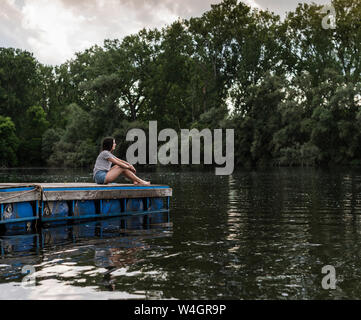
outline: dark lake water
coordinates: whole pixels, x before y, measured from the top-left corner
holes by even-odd
[[[0,299],[229,299],[361,299],[361,170],[353,169],[332,170],[295,168],[281,168],[263,171],[238,171],[230,176],[216,176],[213,171],[205,172],[193,171],[185,172],[166,170],[155,172],[138,172],[141,177],[158,184],[166,184],[174,189],[169,213],[121,217],[60,227],[44,229],[19,237],[0,237],[1,252],[0,259]],[[91,182],[91,173],[83,170],[43,169],[17,169],[13,170],[0,170],[0,182]],[[325,265],[334,266],[336,273],[336,289],[324,289],[321,284],[325,275],[321,271]],[[29,288],[22,286],[24,266],[32,266],[35,284]]]

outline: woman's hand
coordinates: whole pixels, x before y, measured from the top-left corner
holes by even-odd
[[[133,172],[134,173],[136,173],[136,171],[134,167],[129,163],[125,161],[115,157],[113,158],[111,158],[108,160],[116,164],[117,164],[121,167],[125,169],[127,169]]]

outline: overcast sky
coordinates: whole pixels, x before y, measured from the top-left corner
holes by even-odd
[[[161,27],[174,21],[179,17],[186,18],[193,16],[199,16],[204,12],[210,9],[210,4],[222,2],[218,0],[0,0],[0,47],[14,47],[24,49],[33,53],[40,62],[48,64],[60,64],[73,57],[74,53],[85,49],[95,44],[102,45],[104,39],[122,38],[127,35],[137,32],[144,27],[148,28]],[[296,8],[298,2],[325,4],[331,2],[328,0],[243,0],[254,8],[267,9],[281,15]]]

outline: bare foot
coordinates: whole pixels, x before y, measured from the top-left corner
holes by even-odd
[[[134,182],[135,185],[150,185],[151,183],[152,182],[148,181],[141,180],[141,182]]]

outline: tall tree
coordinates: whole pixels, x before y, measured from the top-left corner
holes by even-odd
[[[21,126],[24,121],[25,112],[29,107],[37,102],[33,92],[36,91],[37,83],[36,72],[37,62],[31,53],[19,49],[7,48],[0,48],[0,114],[4,116],[9,116],[15,124],[17,128],[21,129]]]

